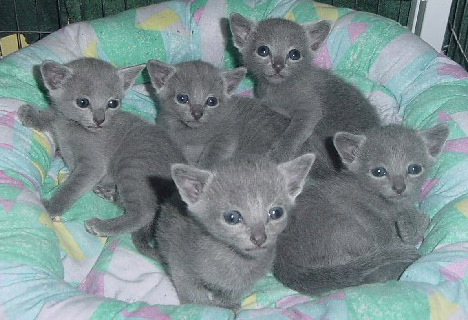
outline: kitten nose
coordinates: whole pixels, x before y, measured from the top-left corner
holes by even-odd
[[[264,232],[260,232],[258,233],[253,233],[250,238],[251,242],[257,246],[261,247],[260,246],[266,241],[267,237],[265,233]]]
[[[276,73],[280,73],[284,68],[284,62],[280,59],[275,58],[273,61],[272,66]]]
[[[204,113],[203,112],[203,108],[202,106],[197,104],[198,105],[193,105],[191,108],[191,113],[192,117],[196,120],[198,120],[202,117]]]
[[[392,186],[392,190],[399,195],[400,195],[405,191],[406,187],[406,185],[405,184],[401,182],[402,183],[394,183]]]
[[[106,120],[104,119],[98,119],[94,118],[93,120],[97,126],[99,126]]]
[[[93,113],[93,120],[96,125],[99,126],[105,121],[105,112],[102,110],[98,110]]]

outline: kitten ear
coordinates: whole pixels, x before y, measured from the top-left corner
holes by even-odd
[[[240,67],[232,70],[223,71],[221,74],[226,90],[227,94],[229,95],[233,93],[245,76],[247,69],[244,67]]]
[[[162,62],[158,60],[149,60],[147,63],[147,67],[151,80],[152,84],[156,90],[160,90],[162,87],[166,85],[167,81],[172,74],[176,71],[176,67]]]
[[[180,164],[173,164],[171,167],[171,175],[178,189],[183,201],[189,205],[194,204],[199,201],[203,193],[207,186],[211,183],[213,176],[211,172],[204,170],[199,169],[188,165],[178,163]]]
[[[309,38],[311,47],[310,48],[313,52],[317,51],[320,47],[327,37],[331,29],[332,22],[328,20],[322,20],[312,24],[308,24],[304,25],[306,31]]]
[[[230,29],[233,37],[232,37],[235,48],[242,48],[246,44],[248,37],[255,28],[256,24],[237,13],[231,13],[229,20]]]
[[[307,176],[316,158],[315,154],[311,153],[307,153],[291,161],[279,164],[278,167],[279,171],[286,177],[287,183],[287,191],[290,198],[294,201],[297,196],[301,193]]]
[[[334,137],[333,142],[336,149],[341,158],[343,163],[348,165],[355,161],[357,154],[357,152],[365,141],[366,137],[363,135],[356,135],[346,132],[337,132]]]
[[[430,156],[434,159],[441,153],[446,140],[447,140],[449,133],[449,128],[447,124],[440,124],[431,128],[424,130],[418,132],[425,144],[428,152]]]
[[[134,66],[119,69],[117,72],[119,76],[123,83],[123,89],[124,93],[128,91],[133,85],[135,81],[135,79],[145,67],[145,64],[142,64]]]
[[[71,69],[57,62],[50,60],[46,60],[41,64],[40,69],[44,84],[48,90],[54,90],[60,88],[66,80],[67,80],[71,77],[73,73]]]

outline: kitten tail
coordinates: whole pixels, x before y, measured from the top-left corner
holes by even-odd
[[[280,280],[285,285],[299,292],[310,294],[317,294],[334,289],[340,289],[356,285],[356,283],[364,284],[398,279],[408,266],[420,257],[414,246],[406,246],[404,247],[392,247],[372,252],[347,263],[333,267],[306,268],[292,265],[289,261],[285,261],[277,258],[276,264],[273,272],[276,278]],[[284,262],[288,267],[281,266],[276,268]]]

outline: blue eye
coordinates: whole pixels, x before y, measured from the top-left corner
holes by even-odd
[[[209,97],[206,102],[207,105],[210,106],[216,106],[218,103],[218,101],[216,97]]]
[[[257,52],[258,55],[262,57],[266,57],[267,56],[270,54],[270,51],[269,47],[263,45],[263,46],[258,47]]]
[[[107,107],[112,109],[116,108],[120,105],[119,100],[113,99],[109,101],[108,100]]]
[[[301,57],[300,51],[296,49],[293,49],[289,51],[288,55],[291,60],[299,60]]]
[[[279,218],[283,216],[284,212],[284,210],[280,207],[274,207],[269,210],[269,217],[273,220],[279,219]]]
[[[383,177],[387,175],[387,172],[385,168],[381,167],[376,167],[378,168],[375,168],[371,170],[371,174],[376,177]]]
[[[188,103],[189,99],[188,95],[182,94],[178,94],[176,98],[179,103],[184,104]]]
[[[408,166],[407,173],[412,175],[416,175],[422,172],[422,166],[417,164],[413,164]]]
[[[224,213],[224,220],[229,224],[233,225],[237,224],[242,221],[242,216],[239,211],[235,210],[233,210]]]
[[[90,103],[88,99],[86,98],[78,98],[76,101],[76,105],[81,108],[86,108],[88,107]]]

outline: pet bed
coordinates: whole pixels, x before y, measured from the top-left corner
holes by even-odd
[[[286,319],[468,319],[468,75],[462,68],[436,51],[395,22],[372,14],[337,8],[311,1],[291,0],[196,0],[183,2],[172,1],[128,11],[102,19],[70,25],[0,61],[0,319],[7,319]],[[240,311],[197,305],[179,305],[173,286],[159,264],[137,253],[128,234],[105,239],[88,234],[83,227],[83,221],[94,217],[107,218],[123,213],[117,207],[89,192],[78,201],[63,217],[62,222],[51,222],[39,198],[50,196],[57,184],[66,179],[67,171],[62,161],[55,155],[53,142],[48,135],[26,128],[19,123],[16,113],[19,106],[26,102],[41,108],[47,108],[46,94],[34,76],[41,61],[48,59],[64,62],[84,56],[101,58],[119,67],[143,63],[155,58],[172,64],[187,60],[200,59],[231,69],[240,61],[230,41],[225,42],[226,18],[232,12],[238,12],[253,20],[271,17],[283,17],[302,23],[319,19],[329,19],[335,22],[333,29],[315,60],[319,66],[332,69],[335,73],[356,84],[376,105],[384,122],[400,121],[416,128],[426,128],[441,122],[449,123],[451,131],[443,153],[428,177],[421,192],[420,208],[431,217],[431,223],[419,249],[423,256],[406,270],[401,280],[349,288],[317,296],[302,295],[283,286],[268,274],[244,297]],[[148,76],[143,74],[124,100],[124,108],[150,120],[155,118],[157,109],[147,88]],[[250,94],[252,83],[246,79],[238,90],[242,94]]]

